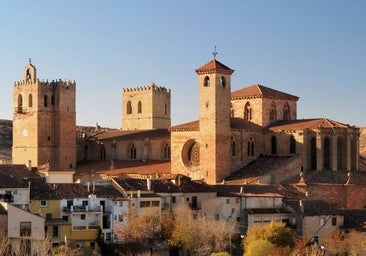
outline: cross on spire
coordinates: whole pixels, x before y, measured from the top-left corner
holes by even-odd
[[[29,64],[31,64],[31,58],[29,58]]]
[[[219,53],[216,51],[216,46],[214,46],[214,52],[213,50],[212,54],[214,57],[214,59],[216,59],[216,55]]]

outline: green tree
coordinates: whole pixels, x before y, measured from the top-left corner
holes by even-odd
[[[246,256],[254,255],[258,255],[257,252],[259,251],[268,250],[264,255],[278,254],[280,251],[285,252],[289,252],[295,245],[295,237],[292,231],[283,224],[276,222],[272,222],[266,225],[256,225],[249,228],[243,242]]]

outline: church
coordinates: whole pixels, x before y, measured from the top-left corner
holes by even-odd
[[[359,170],[359,128],[325,118],[297,119],[297,104],[299,97],[258,84],[252,85],[232,92],[231,80],[234,70],[220,62],[214,57],[211,61],[197,68],[199,99],[199,119],[187,123],[171,126],[171,94],[171,90],[153,83],[147,86],[134,88],[124,88],[122,94],[122,129],[102,129],[98,127],[94,130],[76,129],[75,93],[76,83],[69,81],[41,81],[37,78],[35,66],[30,62],[24,69],[23,80],[15,83],[13,92],[14,118],[13,164],[27,164],[36,167],[47,165],[49,171],[60,172],[64,171],[73,172],[86,162],[97,164],[104,163],[104,173],[120,169],[117,163],[124,165],[134,163],[144,167],[145,175],[160,171],[151,169],[152,164],[157,162],[165,164],[166,174],[180,174],[212,184],[222,183],[229,177],[238,172],[243,171],[245,166],[263,157],[279,158],[283,157],[296,158],[299,162],[296,167],[297,172],[309,170]]]

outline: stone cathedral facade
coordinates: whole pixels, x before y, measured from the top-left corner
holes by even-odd
[[[229,176],[262,156],[276,157],[295,156],[301,159],[301,170],[358,170],[359,140],[359,128],[325,118],[297,119],[297,103],[299,97],[257,84],[233,91],[231,81],[234,70],[214,59],[195,70],[198,78],[199,104],[199,119],[183,124],[171,126],[171,90],[154,84],[142,87],[123,89],[122,96],[122,128],[117,130],[96,130],[93,134],[83,135],[76,145],[75,136],[76,127],[75,96],[75,82],[55,81],[41,81],[37,78],[35,67],[30,62],[25,68],[22,80],[14,84],[13,100],[14,104],[14,120],[13,163],[29,163],[33,166],[48,165],[55,169],[74,169],[77,161],[90,161],[111,162],[123,160],[142,162],[149,169],[149,161],[155,160],[169,162],[171,174],[181,174],[213,184],[221,182]]]

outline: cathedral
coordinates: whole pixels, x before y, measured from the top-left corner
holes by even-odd
[[[229,176],[261,157],[296,157],[301,160],[300,170],[358,170],[359,134],[358,128],[325,118],[297,119],[297,103],[299,97],[257,84],[246,87],[235,91],[231,91],[231,78],[235,71],[215,58],[195,70],[198,78],[199,104],[199,119],[187,123],[171,126],[171,90],[153,83],[143,87],[122,89],[122,129],[102,129],[98,127],[92,131],[78,130],[75,137],[76,125],[75,98],[76,82],[64,81],[41,81],[37,78],[35,66],[30,62],[25,68],[22,80],[14,84],[13,98],[14,106],[13,118],[14,124],[13,163],[28,164],[32,166],[48,165],[50,171],[64,171],[77,170],[80,163],[87,162],[103,162],[109,164],[105,171],[119,168],[113,165],[115,161],[138,162],[148,171],[153,161],[168,163],[171,174],[181,174],[196,180],[202,180],[210,184],[222,183]]]

